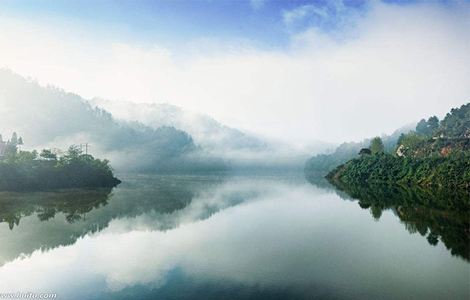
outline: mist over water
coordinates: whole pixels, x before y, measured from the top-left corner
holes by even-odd
[[[327,300],[400,299],[470,299],[470,47],[470,3],[463,1],[314,1],[231,0],[209,1],[21,1],[0,1],[0,297],[17,293],[49,293],[62,300],[203,300],[323,299]]]
[[[307,183],[300,174],[287,175],[222,177],[218,176],[122,176],[127,183],[113,190],[104,203],[84,212],[73,222],[65,222],[67,211],[60,212],[50,219],[41,221],[37,214],[42,210],[23,216],[11,231],[5,223],[0,224],[2,245],[16,245],[17,250],[2,247],[0,258],[4,260],[0,269],[0,289],[15,290],[53,291],[67,299],[117,299],[129,297],[145,299],[179,294],[178,298],[184,298],[182,291],[197,299],[208,295],[246,299],[295,297],[309,299],[313,297],[355,299],[363,298],[404,299],[411,294],[418,298],[435,299],[449,298],[465,300],[468,296],[468,262],[450,253],[442,242],[433,247],[420,234],[411,234],[392,211],[386,209],[378,220],[366,209],[361,209],[356,201],[343,199],[326,182],[320,187]],[[69,235],[75,231],[75,238],[70,240]],[[45,275],[49,280],[41,280]]]
[[[97,99],[89,100],[54,87],[44,87],[9,70],[4,69],[0,71],[0,97],[2,122],[0,126],[0,131],[6,138],[14,132],[18,132],[25,142],[23,149],[51,148],[65,151],[71,144],[79,145],[88,144],[87,149],[93,155],[109,159],[116,170],[123,172],[193,172],[197,170],[256,169],[301,169],[306,159],[311,155],[313,148],[299,149],[282,142],[243,132],[222,124],[207,116],[192,113],[171,105],[135,105],[123,102],[120,104]],[[315,150],[326,149],[328,145],[318,144]]]

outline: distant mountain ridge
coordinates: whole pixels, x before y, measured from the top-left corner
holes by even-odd
[[[198,145],[209,151],[217,151],[217,149],[229,149],[233,151],[240,150],[267,150],[269,147],[268,143],[260,138],[222,124],[211,117],[201,114],[190,112],[177,106],[165,103],[135,103],[123,101],[112,101],[100,98],[94,98],[88,101],[94,106],[105,109],[113,114],[116,118],[127,121],[136,120],[144,124],[153,128],[158,128],[164,126],[171,126],[185,131],[190,134]]]
[[[58,148],[65,149],[72,145],[88,144],[89,152],[98,157],[108,158],[116,171],[161,172],[182,172],[199,170],[256,169],[271,169],[302,168],[304,162],[309,154],[282,142],[256,136],[224,125],[206,115],[193,113],[169,104],[136,104],[128,102],[109,101],[97,98],[85,99],[77,95],[52,86],[45,87],[30,79],[25,78],[7,69],[0,69],[0,132],[8,135],[16,130],[24,139],[24,149],[41,148]],[[317,147],[327,147],[321,144]]]
[[[191,169],[201,163],[202,159],[196,155],[197,147],[189,134],[173,127],[165,126],[157,128],[152,128],[138,122],[117,121],[107,110],[92,107],[86,100],[79,96],[54,87],[44,87],[33,81],[16,74],[9,70],[1,69],[0,74],[0,130],[5,133],[15,131],[19,132],[23,136],[26,146],[33,147],[67,147],[72,144],[89,143],[94,154],[108,157],[116,169],[123,170],[156,171],[170,171],[182,169]],[[220,162],[213,162],[215,166],[220,167]]]
[[[310,153],[279,141],[270,139],[236,129],[225,125],[207,115],[191,112],[177,106],[165,103],[136,103],[124,101],[112,101],[94,97],[90,102],[92,106],[105,109],[113,114],[117,119],[129,122],[135,120],[153,128],[158,128],[162,126],[171,126],[185,131],[194,139],[194,143],[199,146],[205,155],[221,158],[234,168],[239,169],[294,168],[302,168],[304,163]],[[318,141],[315,148],[326,149],[329,145]]]

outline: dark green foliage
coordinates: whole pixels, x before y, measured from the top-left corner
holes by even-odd
[[[470,103],[467,103],[459,108],[455,108],[450,111],[442,121],[437,132],[445,137],[470,137]]]
[[[328,174],[328,178],[339,180],[343,182],[351,184],[356,183],[398,183],[410,185],[431,186],[436,186],[452,188],[470,188],[470,153],[462,152],[458,152],[445,157],[437,156],[422,158],[397,157],[390,154],[380,154],[353,159],[345,164],[338,167]]]
[[[380,137],[376,137],[372,139],[370,145],[370,150],[372,154],[376,154],[383,153],[384,151],[384,145],[381,138]]]
[[[440,124],[436,117],[421,120],[416,127],[416,131],[400,135],[394,154],[370,151],[376,155],[362,155],[348,161],[330,172],[327,177],[334,185],[354,198],[359,199],[359,207],[369,210],[374,219],[379,219],[384,209],[392,209],[411,233],[418,233],[425,237],[430,245],[436,245],[440,241],[454,254],[470,261],[470,224],[469,220],[470,206],[470,125],[469,103],[458,109],[453,109]]]
[[[328,174],[328,178],[339,180],[348,184],[357,183],[384,183],[429,186],[437,186],[451,188],[459,188],[470,189],[470,139],[463,134],[470,131],[470,103],[458,109],[453,109],[440,124],[437,117],[432,117],[427,120],[421,120],[416,127],[416,131],[401,135],[398,140],[396,155],[381,153],[380,138],[374,138],[371,143],[371,148],[372,156],[364,155],[359,158],[353,159],[338,167]],[[442,133],[440,137],[430,136],[438,132]]]
[[[432,156],[446,156],[451,153],[462,152],[470,152],[470,138],[438,138],[432,139],[420,138],[416,138],[416,135],[407,135],[403,140],[402,144],[400,145],[402,154],[407,157],[414,158],[424,158]]]
[[[317,155],[309,159],[306,163],[305,168],[305,172],[309,177],[314,175],[323,177],[329,172],[337,166],[357,156],[359,150],[368,146],[368,141],[364,141],[359,143],[343,143],[336,149],[334,153],[330,154],[323,154]]]
[[[222,179],[218,176],[209,177],[166,175],[140,175],[126,174],[125,183],[120,185],[118,189],[108,188],[86,188],[46,191],[16,192],[4,191],[0,192],[0,226],[8,226],[20,234],[25,228],[13,228],[26,221],[26,228],[31,225],[38,224],[31,216],[48,223],[40,225],[39,233],[31,237],[27,236],[28,242],[22,243],[12,252],[6,251],[5,255],[0,258],[0,265],[22,253],[27,255],[39,249],[45,250],[72,244],[80,237],[100,231],[107,227],[113,219],[125,217],[132,218],[147,213],[157,217],[175,213],[190,204],[195,194],[209,186],[222,183]],[[173,228],[179,224],[171,222],[158,222],[157,228],[162,230]],[[213,214],[215,207],[207,207],[208,213],[198,217],[207,218]],[[1,241],[7,243],[16,239],[11,236]],[[62,221],[65,217],[66,223],[73,223],[73,226],[64,226]],[[112,202],[108,201],[112,196]]]
[[[422,135],[420,135],[415,132],[411,132],[407,134],[402,134],[398,140],[397,144],[398,144],[400,156],[404,156],[408,157],[415,156],[417,153],[418,149],[422,149],[422,148],[429,139],[426,137]]]
[[[457,108],[452,109],[440,123],[437,117],[430,117],[428,121],[422,120],[417,124],[415,132],[411,132],[405,135],[400,136],[397,146],[397,155],[402,156],[420,158],[427,157],[433,155],[438,155],[447,156],[450,152],[461,151],[470,151],[470,103]]]
[[[362,148],[359,152],[358,154],[361,155],[371,155],[372,153],[370,149],[368,148]]]
[[[120,181],[114,177],[109,161],[97,159],[90,155],[82,154],[78,147],[72,146],[65,155],[58,160],[54,159],[54,155],[49,151],[43,150],[41,154],[47,156],[47,159],[37,159],[37,152],[17,151],[6,156],[4,160],[0,161],[0,190],[20,191],[33,190],[43,190],[69,188],[92,187],[112,187],[117,185]]]
[[[57,213],[64,213],[67,222],[72,223],[78,220],[82,220],[86,214],[94,209],[107,205],[108,196],[111,194],[111,188],[99,188],[97,189],[64,190],[59,191],[47,192],[19,193],[11,192],[1,192],[0,203],[0,223],[7,222],[10,230],[19,225],[22,218],[34,214],[42,221],[46,221],[55,217]]]
[[[424,118],[419,122],[418,123],[416,127],[416,132],[420,135],[431,137],[435,134],[439,126],[439,119],[435,116],[431,116],[427,122]]]
[[[351,159],[355,158],[361,149],[370,147],[371,139],[366,139],[360,142],[354,142],[344,143],[337,147],[333,153],[329,154],[322,154],[314,156],[307,161],[305,165],[305,173],[309,176],[324,176],[326,175],[337,166],[346,162]],[[387,136],[382,137],[382,140],[385,152],[393,152],[396,148],[397,141],[402,134],[409,131],[411,129],[404,127]]]
[[[425,189],[417,187],[407,187],[399,185],[375,184],[347,184],[343,182],[332,181],[337,188],[358,201],[359,206],[364,209],[368,209],[374,218],[380,218],[383,211],[390,209],[402,222],[410,233],[418,233],[427,239],[429,244],[436,245],[441,241],[452,254],[470,261],[470,196],[468,192],[457,189]]]

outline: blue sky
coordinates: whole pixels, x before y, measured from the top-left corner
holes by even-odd
[[[205,39],[228,40],[248,40],[260,47],[269,48],[282,48],[288,45],[292,35],[311,27],[316,27],[324,31],[341,31],[342,21],[351,14],[367,14],[368,2],[361,0],[330,1],[326,0],[292,0],[288,1],[272,0],[194,0],[190,1],[174,0],[155,1],[143,0],[139,1],[105,0],[98,1],[88,0],[77,1],[61,0],[2,0],[0,4],[0,14],[44,22],[58,26],[79,26],[91,31],[103,32],[113,39],[131,40],[135,39],[143,43],[158,43],[167,47],[177,47],[185,44],[190,40]],[[384,2],[406,5],[417,1],[399,0]],[[291,18],[285,18],[291,12]]]

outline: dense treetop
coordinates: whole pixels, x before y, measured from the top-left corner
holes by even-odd
[[[459,188],[470,189],[470,103],[451,110],[441,122],[437,117],[430,117],[427,121],[423,119],[416,125],[416,130],[406,134],[401,134],[397,142],[396,151],[389,153],[383,153],[380,138],[374,138],[371,142],[369,152],[364,149],[360,151],[360,157],[351,160],[339,166],[328,174],[328,178],[348,183],[385,183],[428,186],[438,186],[450,188]]]
[[[114,177],[111,167],[108,160],[104,160],[96,159],[91,155],[83,153],[80,147],[76,146],[71,146],[65,154],[59,157],[50,150],[46,149],[42,150],[39,155],[37,151],[27,151],[19,150],[20,141],[15,132],[11,139],[6,142],[1,141],[5,148],[0,157],[0,190],[20,191],[31,190],[42,190],[68,188],[97,187],[111,187],[117,185],[120,181]]]
[[[438,128],[437,132],[445,137],[470,138],[470,102],[458,108],[453,108],[445,117],[440,123],[440,127]]]

